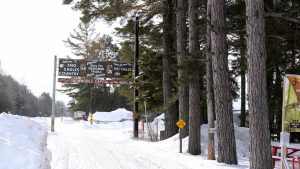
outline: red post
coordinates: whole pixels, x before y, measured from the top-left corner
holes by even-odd
[[[271,146],[272,150],[272,156],[277,156],[277,149],[281,147],[275,146]],[[273,159],[272,157],[272,166],[274,169],[275,165],[276,159]]]
[[[272,156],[276,156],[277,155],[277,151],[278,147],[276,146],[272,146]]]
[[[144,131],[144,119],[142,119],[142,131]]]

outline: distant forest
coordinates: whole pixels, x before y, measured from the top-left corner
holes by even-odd
[[[27,87],[27,86],[19,83],[12,77],[1,73],[0,76],[0,113],[4,112],[19,115],[32,117],[39,116],[50,116],[51,114],[51,108],[52,100],[49,94],[50,93],[43,93],[38,97],[32,94],[32,93]]]
[[[32,117],[41,116],[50,116],[52,109],[52,99],[49,93],[44,92],[38,97],[34,95],[26,85],[18,83],[14,78],[9,75],[5,75],[1,69],[0,72],[0,113],[4,112],[19,115]],[[66,108],[65,103],[61,101],[56,101],[56,110],[55,115],[59,116],[60,111],[62,108],[66,111],[83,111],[88,112],[92,111],[87,107],[89,107],[91,103],[93,105],[92,112],[99,111],[111,111],[116,109],[120,107],[125,108],[129,108],[126,103],[125,98],[121,96],[115,91],[110,91],[110,88],[105,86],[99,87],[93,87],[93,102],[84,102],[74,99],[79,97],[83,100],[87,100],[90,99],[90,94],[82,93],[78,95],[73,95],[73,100],[69,102],[69,108]],[[80,84],[79,85],[85,86],[87,85]]]

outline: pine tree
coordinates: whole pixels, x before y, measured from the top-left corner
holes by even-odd
[[[118,48],[112,41],[112,37],[108,35],[101,36],[96,32],[93,24],[87,23],[79,23],[78,30],[74,30],[74,33],[70,35],[70,37],[65,42],[68,47],[70,47],[75,56],[79,56],[83,59],[92,60],[104,61],[111,60],[116,60],[119,53]],[[70,110],[75,111],[95,112],[99,106],[96,105],[103,103],[99,100],[95,100],[94,98],[99,98],[101,91],[103,87],[105,91],[107,87],[103,86],[96,87],[92,84],[65,84],[64,87],[65,87],[64,92],[76,101],[76,102],[69,103]],[[110,93],[108,91],[107,95],[102,96],[103,98],[107,97]]]
[[[250,130],[250,169],[271,169],[272,167],[271,149],[269,124],[268,119],[268,110],[266,80],[266,58],[265,39],[265,35],[264,2],[259,0],[253,0],[251,1],[246,1],[247,29],[247,36],[248,34],[247,43],[248,65],[248,73],[249,77],[248,81],[249,91],[249,108],[250,120],[249,124]]]
[[[174,27],[174,1],[172,0],[168,0],[163,2],[164,7],[163,18],[163,48],[164,52],[163,57],[163,92],[165,111],[165,126],[166,134],[167,138],[168,138],[174,135],[178,132],[178,129],[176,125],[176,122],[178,118],[178,111],[176,103],[172,98],[173,98],[173,92],[174,87],[172,83],[172,79],[171,72],[172,72],[171,67],[173,61],[172,57],[174,54],[174,43],[173,45],[174,39],[173,29]]]
[[[211,20],[211,48],[213,57],[212,58],[213,77],[215,98],[215,106],[217,126],[218,146],[218,162],[221,162],[229,164],[238,164],[237,159],[235,139],[234,132],[233,120],[232,109],[232,102],[230,90],[228,62],[226,45],[225,12],[225,0],[219,1],[212,1]]]
[[[228,42],[230,51],[230,55],[234,57],[234,60],[232,60],[231,65],[231,73],[232,73],[234,77],[240,77],[240,96],[241,102],[240,106],[241,108],[240,123],[240,127],[245,127],[246,125],[246,72],[247,68],[246,53],[246,42],[245,37],[246,33],[245,26],[246,22],[245,17],[245,2],[242,0],[238,0],[236,1],[231,3],[227,8],[227,19],[229,20],[227,25],[228,33],[231,37],[232,38],[228,38]]]
[[[91,43],[97,39],[99,35],[95,32],[95,27],[93,24],[89,23],[85,23],[81,22],[78,26],[78,29],[74,29],[73,31],[75,32],[71,33],[70,34],[70,38],[64,41],[66,46],[70,48],[72,52],[75,56],[78,56],[85,59],[90,58],[92,57],[90,53]]]
[[[50,93],[46,93],[44,91],[39,97],[38,99],[39,103],[39,110],[42,116],[49,116],[51,115],[52,105],[52,100],[49,94]]]
[[[116,44],[113,43],[113,38],[109,35],[104,34],[103,36],[99,37],[90,43],[90,59],[105,61],[112,60],[119,60],[119,58],[117,58],[119,54],[119,49]]]
[[[162,60],[162,41],[161,39],[162,35],[161,30],[162,24],[157,25],[150,19],[146,16],[140,18],[140,53],[139,62],[140,74],[137,78],[137,83],[133,84],[139,89],[139,100],[140,110],[144,110],[144,100],[147,104],[147,111],[158,112],[164,111],[163,106],[162,78],[163,67]],[[120,52],[120,60],[132,62],[133,51],[134,47],[134,43],[132,38],[134,33],[132,28],[134,25],[134,20],[129,19],[126,25],[116,28],[116,32],[118,36],[125,40],[119,44],[121,45]],[[119,91],[127,97],[130,105],[132,100],[132,89],[128,89],[128,87],[124,86]]]
[[[179,112],[179,118],[184,120],[186,122],[186,126],[182,129],[180,130],[181,134],[181,137],[185,137],[188,136],[189,130],[189,108],[188,110],[189,102],[189,88],[188,83],[186,83],[188,80],[188,75],[184,65],[186,64],[185,62],[187,54],[187,28],[186,24],[187,20],[187,0],[177,0],[176,21],[176,25],[177,41],[176,39],[177,45],[177,52],[178,74],[178,90]]]
[[[206,80],[207,100],[207,107],[208,125],[209,129],[213,129],[215,127],[214,123],[215,109],[214,97],[213,82],[212,62],[211,40],[211,1],[213,0],[208,0],[207,3],[207,40],[206,45],[207,49],[206,60]],[[215,155],[214,136],[214,132],[212,131],[208,131],[208,160],[215,160]]]
[[[11,107],[10,102],[8,98],[8,93],[6,92],[8,87],[7,86],[7,82],[6,84],[4,76],[0,74],[0,96],[1,94],[0,101],[0,112],[3,113],[1,112],[6,112],[8,113],[10,111]]]
[[[189,136],[188,152],[194,155],[198,155],[201,154],[201,142],[200,138],[201,138],[200,128],[202,119],[201,118],[201,110],[200,103],[201,98],[200,83],[201,74],[200,71],[200,67],[204,65],[199,63],[202,62],[197,62],[201,57],[200,53],[199,34],[199,26],[200,26],[198,18],[199,13],[198,12],[199,2],[196,0],[188,0],[188,7],[189,29],[189,53],[192,57],[191,56],[192,60],[196,60],[196,62],[193,62],[190,63],[193,68],[193,72],[189,74],[189,121],[190,125]]]

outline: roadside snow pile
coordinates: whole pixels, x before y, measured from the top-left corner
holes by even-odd
[[[132,112],[127,110],[123,108],[120,108],[116,110],[111,112],[97,112],[93,114],[94,120],[100,122],[118,122],[124,120],[132,120]]]
[[[0,161],[0,169],[50,169],[51,153],[46,147],[47,143],[47,130],[41,126],[41,125],[27,117],[13,115],[2,113],[0,116],[0,152],[1,156]]]
[[[235,135],[236,143],[237,154],[240,159],[245,157],[245,159],[249,158],[250,154],[249,150],[250,144],[249,139],[250,141],[249,128],[241,127],[238,126],[238,125],[234,124]],[[207,149],[208,129],[208,124],[204,124],[202,125],[201,126],[201,147],[202,151],[206,156],[207,154]],[[156,117],[152,123],[149,125],[155,128],[159,128],[157,130],[158,133],[154,133],[157,134],[158,139],[159,137],[160,131],[164,130],[164,118],[165,120],[164,114],[159,115],[161,116]],[[175,141],[174,144],[178,144],[177,142],[179,138],[179,137],[178,133],[176,135],[164,141],[165,142],[169,142],[170,149],[172,146],[176,146],[171,142]],[[186,153],[188,148],[188,146],[187,148],[188,142],[188,138],[190,137],[187,137],[183,139],[183,149]],[[216,155],[217,153],[217,135],[215,132],[215,141]],[[146,128],[146,134],[149,135],[149,130],[150,129]]]

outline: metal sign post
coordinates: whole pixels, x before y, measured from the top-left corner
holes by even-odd
[[[51,122],[51,132],[54,132],[55,114],[54,116],[55,112],[55,99],[56,83],[56,68],[57,60],[57,56],[55,56],[54,59],[54,67],[53,82],[53,86],[52,101],[52,107]]]
[[[179,128],[179,138],[180,142],[179,147],[179,153],[182,153],[182,142],[181,129],[185,127],[186,126],[186,122],[182,119],[179,119],[176,123],[176,124]]]
[[[282,112],[282,130],[280,134],[280,139],[281,153],[282,151],[281,156],[281,161],[280,168],[283,169],[284,167],[284,158],[286,158],[286,149],[287,147],[286,148],[287,141],[285,140],[287,140],[285,128],[285,101],[286,97],[285,99],[285,94],[287,89],[286,89],[287,87],[286,86],[288,82],[285,76],[284,77],[283,97]]]

